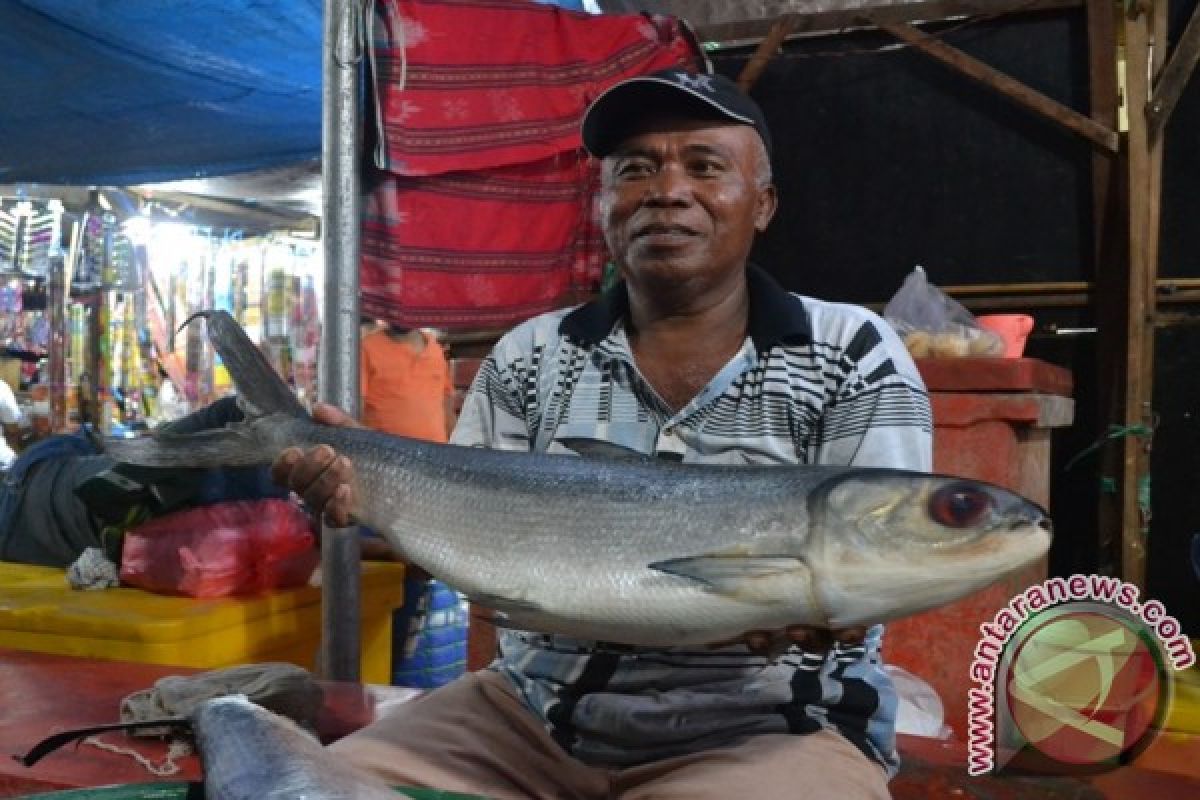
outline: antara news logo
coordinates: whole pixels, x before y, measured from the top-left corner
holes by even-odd
[[[980,628],[982,636],[975,649],[970,678],[977,685],[969,689],[968,772],[973,776],[1006,769],[1059,773],[1094,772],[1125,765],[1147,748],[1161,728],[1169,708],[1173,681],[1170,673],[1193,666],[1197,657],[1179,622],[1156,600],[1141,601],[1138,587],[1111,576],[1075,575],[1068,578],[1053,578],[1024,590]]]

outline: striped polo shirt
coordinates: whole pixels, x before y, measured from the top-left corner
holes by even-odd
[[[452,438],[453,443],[508,450],[572,453],[573,440],[598,440],[670,460],[712,464],[831,464],[930,470],[932,427],[928,398],[912,360],[892,329],[868,309],[790,294],[753,265],[748,270],[750,327],[742,348],[685,407],[673,412],[639,374],[626,333],[628,297],[623,283],[592,303],[535,317],[506,334],[481,365]],[[511,630],[501,635],[500,656],[491,667],[509,678],[530,710],[541,718],[556,741],[581,760],[594,765],[627,766],[736,742],[750,735],[835,729],[890,773],[895,771],[896,694],[880,660],[882,626],[876,625],[860,646],[837,646],[827,654],[806,652],[795,646],[774,660],[751,654],[745,647],[652,649]]]

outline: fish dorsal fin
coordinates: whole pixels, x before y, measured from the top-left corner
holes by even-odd
[[[200,316],[206,320],[208,338],[221,358],[238,392],[238,404],[249,419],[276,413],[305,417],[309,415],[292,391],[270,364],[257,346],[228,312],[220,310],[199,311],[182,324],[182,328]]]
[[[601,440],[579,437],[567,437],[555,440],[561,445],[583,457],[600,460],[635,462],[648,463],[656,460],[651,456],[624,446]]]
[[[651,569],[696,581],[719,593],[733,595],[744,595],[750,582],[758,579],[782,576],[797,572],[809,573],[809,566],[799,557],[787,555],[755,555],[737,552],[724,552],[652,562],[648,565]]]

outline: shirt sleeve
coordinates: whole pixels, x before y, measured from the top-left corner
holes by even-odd
[[[452,444],[516,451],[527,451],[532,448],[520,387],[526,382],[522,360],[503,339],[482,363],[465,398],[451,440]]]
[[[932,417],[927,393],[914,363],[894,331],[874,314],[866,313],[844,350],[842,358],[846,366],[845,376],[823,414],[812,463],[839,464],[927,471],[932,469]]]

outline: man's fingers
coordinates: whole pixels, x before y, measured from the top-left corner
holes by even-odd
[[[341,484],[336,488],[334,496],[326,505],[324,516],[326,522],[331,526],[341,528],[349,526],[353,522],[352,509],[353,504],[351,488],[345,484]]]
[[[796,644],[811,652],[825,652],[832,648],[835,642],[841,645],[855,646],[863,644],[866,633],[866,628],[862,626],[855,626],[833,630],[811,626],[790,626],[787,630],[788,637]]]
[[[741,638],[711,643],[709,648],[718,648],[736,644],[744,644],[749,650],[757,655],[769,655],[781,653],[794,643],[809,652],[820,653],[828,652],[835,644],[854,646],[861,645],[866,635],[866,627],[857,626],[834,630],[808,625],[794,625],[779,631],[758,630],[745,633]]]
[[[343,486],[348,493],[349,461],[343,457],[337,456],[330,450],[329,454],[323,453],[317,454],[303,465],[304,471],[297,476],[298,469],[293,471],[293,486],[310,507],[319,511],[331,510],[337,512],[339,499],[346,501],[349,497],[339,498],[338,494]],[[326,509],[330,505],[334,505],[334,509]],[[317,469],[321,470],[313,474]]]
[[[754,653],[759,654],[766,652],[770,649],[775,635],[769,631],[753,631],[745,634],[744,641],[747,647]]]
[[[283,451],[270,466],[270,475],[272,482],[281,487],[291,488],[290,481],[292,471],[295,466],[303,457],[303,452],[298,448],[292,447]]]
[[[312,410],[312,415],[315,421],[327,425],[345,427],[362,427],[356,419],[341,409],[328,403],[317,403]]]
[[[319,445],[306,452],[300,460],[294,463],[288,479],[289,486],[308,501],[308,494],[313,485],[320,481],[337,457],[335,451],[327,445]]]
[[[271,469],[272,478],[277,484],[287,487],[300,496],[310,508],[323,515],[329,524],[339,527],[345,527],[351,523],[354,509],[354,501],[351,485],[353,481],[353,468],[351,462],[326,445],[320,445],[304,453],[295,447],[285,450],[276,460]]]
[[[839,629],[832,632],[834,637],[839,643],[854,646],[862,644],[865,638],[867,629],[862,626],[848,627],[850,628]]]
[[[790,626],[786,632],[790,640],[795,644],[810,652],[827,652],[833,644],[833,634],[827,629],[811,626]]]

